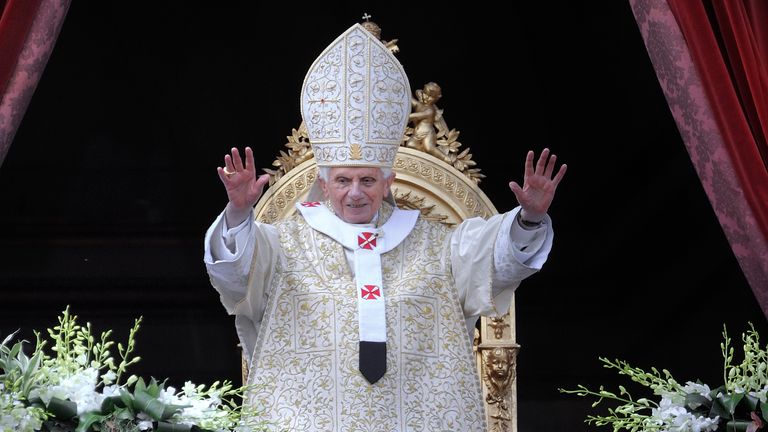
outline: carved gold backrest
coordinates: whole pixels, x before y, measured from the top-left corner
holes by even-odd
[[[472,158],[469,148],[462,150],[458,131],[447,129],[440,110],[440,121],[434,125],[435,143],[429,152],[413,142],[414,128],[407,128],[393,166],[396,176],[392,189],[397,204],[400,208],[421,210],[422,217],[450,225],[458,224],[465,219],[478,216],[486,218],[497,213],[496,208],[477,185],[483,177]],[[497,319],[482,317],[473,343],[478,371],[483,387],[487,421],[491,432],[517,432],[516,369],[516,355],[519,348],[515,341],[514,296],[509,314]],[[255,208],[255,217],[259,222],[272,223],[296,213],[294,204],[305,199],[315,179],[317,170],[303,123],[298,129],[293,129],[285,149],[273,163],[274,169],[265,169],[271,175],[270,186]],[[243,378],[247,377],[247,365],[243,362]]]

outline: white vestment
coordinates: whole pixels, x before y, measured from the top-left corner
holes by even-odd
[[[236,328],[250,365],[249,383],[257,387],[248,400],[264,412],[265,418],[293,431],[484,431],[485,427],[481,391],[472,353],[470,333],[478,316],[506,314],[513,291],[523,279],[541,268],[551,248],[553,234],[548,216],[539,229],[526,231],[514,221],[519,208],[506,214],[466,220],[454,228],[420,219],[404,242],[381,256],[386,304],[387,347],[387,373],[372,386],[359,374],[357,362],[358,330],[357,301],[351,251],[306,224],[300,215],[270,226],[250,221],[228,230],[222,213],[206,234],[205,262],[212,282],[228,312],[236,316]],[[385,221],[393,210],[385,203],[381,216]]]

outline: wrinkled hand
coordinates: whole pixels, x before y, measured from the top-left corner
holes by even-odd
[[[533,162],[534,156],[533,150],[528,152],[525,163],[523,188],[513,181],[508,184],[522,208],[521,216],[525,221],[538,222],[543,219],[554,198],[555,192],[567,169],[567,165],[563,164],[553,179],[553,174],[556,162],[556,155],[550,155],[549,149],[544,148],[534,168]]]
[[[225,213],[228,226],[232,227],[241,223],[248,215],[262,194],[265,186],[269,180],[269,175],[265,174],[257,177],[253,153],[251,148],[245,147],[245,153],[246,159],[244,164],[237,148],[231,148],[231,155],[227,154],[224,158],[225,167],[217,167],[218,174],[225,187],[229,200]]]

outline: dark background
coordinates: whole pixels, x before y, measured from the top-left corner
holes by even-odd
[[[442,85],[444,117],[488,177],[480,185],[501,212],[517,205],[505,183],[521,179],[526,150],[550,148],[570,167],[550,212],[556,231],[555,246],[544,269],[523,283],[517,295],[519,430],[524,431],[596,430],[581,422],[591,410],[590,401],[557,392],[559,387],[628,385],[633,394],[643,394],[625,378],[601,367],[598,356],[624,359],[637,366],[667,368],[681,382],[700,379],[716,387],[722,382],[721,333],[724,323],[736,343],[751,321],[762,334],[767,324],[742,274],[703,191],[667,107],[628,4],[621,2],[515,2],[503,7],[474,2],[455,9],[352,1],[327,5],[163,2],[127,3],[73,2],[44,75],[0,172],[0,336],[21,328],[20,336],[34,341],[31,330],[49,328],[66,306],[98,330],[115,329],[115,339],[123,342],[135,317],[145,317],[136,348],[143,359],[131,372],[166,379],[177,385],[186,380],[207,384],[223,377],[238,382],[240,366],[233,323],[210,286],[202,260],[202,240],[206,228],[227,202],[215,170],[230,147],[253,146],[259,166],[269,167],[300,120],[298,97],[304,75],[313,60],[332,40],[368,11],[383,29],[383,39],[399,39],[400,57],[414,90],[431,80]]]

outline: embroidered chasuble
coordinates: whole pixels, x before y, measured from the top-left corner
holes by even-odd
[[[268,298],[252,359],[248,383],[256,386],[248,399],[270,420],[291,431],[364,431],[375,432],[424,431],[485,431],[485,424],[480,384],[476,371],[462,309],[451,271],[450,248],[450,229],[443,225],[418,219],[407,237],[392,249],[381,255],[381,274],[385,304],[387,370],[378,382],[371,386],[358,369],[359,342],[358,289],[341,244],[308,224],[300,214],[276,224],[282,255],[275,263],[273,276],[265,294]],[[385,203],[381,216],[386,221],[394,209]]]
[[[502,215],[470,218],[453,227],[419,218],[419,212],[400,211],[383,202],[375,226],[345,224],[319,202],[320,183],[310,185],[308,202],[298,205],[299,214],[271,225],[249,219],[229,228],[222,213],[206,233],[205,261],[210,278],[228,312],[236,316],[235,324],[244,353],[250,354],[248,384],[254,385],[245,403],[254,406],[276,430],[332,432],[480,432],[486,430],[484,405],[470,339],[478,315],[504,315],[519,282],[541,268],[551,248],[553,234],[548,216],[537,230],[527,230],[514,221],[520,207]],[[301,94],[302,117],[318,168],[349,167],[392,168],[412,109],[409,79],[392,51],[361,24],[354,24],[322,51],[307,72]]]

